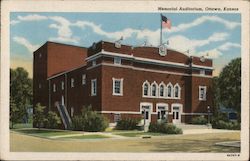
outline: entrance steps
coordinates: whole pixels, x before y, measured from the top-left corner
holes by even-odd
[[[65,129],[69,129],[71,124],[71,119],[67,110],[65,106],[58,103],[57,102],[56,106],[58,110],[63,123]]]

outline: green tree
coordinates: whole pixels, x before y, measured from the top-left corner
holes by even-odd
[[[49,110],[46,121],[44,122],[46,122],[45,125],[46,128],[51,128],[55,129],[53,128],[58,128],[61,123],[61,119],[60,118],[57,114],[56,112],[50,111]]]
[[[47,120],[45,115],[44,110],[46,107],[47,106],[43,106],[39,103],[37,103],[35,107],[35,111],[36,111],[33,116],[34,125],[40,129],[40,128],[44,126],[45,121]]]
[[[27,107],[32,104],[32,78],[31,80],[28,76],[28,72],[23,68],[19,67],[15,69],[10,69],[10,96],[13,101],[18,109],[18,119],[16,120],[21,120],[25,118],[27,115]],[[9,111],[13,112],[12,110]]]
[[[234,108],[238,113],[240,116],[241,108],[241,58],[235,58],[237,59],[233,59],[228,65],[224,67],[218,78],[217,85],[217,86],[219,89],[217,90],[219,103],[225,106],[225,107]]]
[[[19,110],[16,105],[16,104],[12,98],[11,96],[10,98],[10,116],[11,128],[13,128],[14,124],[18,122],[19,120]]]

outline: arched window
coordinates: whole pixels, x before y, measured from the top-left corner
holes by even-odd
[[[173,86],[170,82],[167,86],[167,97],[169,98],[173,97]]]
[[[150,86],[149,82],[147,81],[146,80],[143,84],[143,96],[149,96]]]
[[[180,98],[180,87],[178,83],[174,86],[174,97],[176,98]]]
[[[151,95],[155,97],[156,95],[157,97],[157,83],[155,81],[153,84],[152,82],[151,89]]]
[[[164,97],[165,95],[164,91],[165,89],[165,85],[162,81],[159,86],[159,95],[160,97]]]

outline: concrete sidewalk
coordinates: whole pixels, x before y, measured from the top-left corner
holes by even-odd
[[[116,135],[112,133],[104,132],[84,132],[80,134],[74,134],[64,135],[60,135],[49,137],[49,138],[53,139],[62,138],[73,137],[85,135],[85,136],[88,135],[99,135],[106,136],[112,138],[127,138],[127,137],[119,135]]]
[[[235,130],[219,129],[213,129],[210,127],[206,125],[201,125],[185,124],[176,124],[177,127],[182,129],[183,131],[184,136],[186,134],[198,134],[213,133],[218,133],[233,132],[240,132],[240,130]]]

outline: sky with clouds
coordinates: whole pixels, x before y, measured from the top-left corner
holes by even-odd
[[[87,47],[91,46],[93,42],[102,40],[115,41],[119,39],[123,36],[123,43],[135,46],[141,45],[145,42],[149,45],[158,46],[160,41],[160,23],[161,21],[159,13],[71,13],[42,13],[44,12],[34,13],[29,12],[21,13],[16,12],[10,14],[10,46],[11,68],[15,68],[20,66],[25,68],[30,74],[32,78],[32,53],[47,41],[51,41]],[[213,59],[214,67],[214,76],[218,75],[222,68],[231,60],[237,57],[241,57],[241,18],[240,14],[226,14],[222,13],[218,14],[192,13],[163,13],[167,18],[171,20],[172,25],[171,29],[163,29],[163,42],[169,42],[168,47],[190,55],[201,56],[205,56]],[[189,53],[185,52],[189,49]]]

